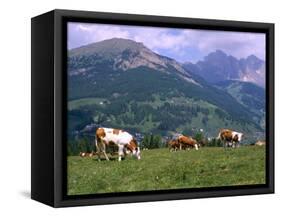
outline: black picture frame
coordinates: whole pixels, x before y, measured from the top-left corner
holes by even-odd
[[[270,23],[243,22],[237,21],[214,20],[172,17],[139,15],[95,12],[63,10],[54,10],[33,18],[31,23],[32,61],[31,67],[32,81],[32,112],[31,174],[31,198],[54,207],[59,207],[138,202],[213,197],[259,194],[274,193],[274,24]],[[207,188],[168,190],[141,192],[112,193],[92,195],[66,196],[66,118],[66,84],[67,54],[66,25],[67,21],[75,21],[127,25],[187,28],[230,31],[259,32],[266,34],[266,137],[268,143],[266,147],[266,184],[257,185],[222,187],[211,187]]]

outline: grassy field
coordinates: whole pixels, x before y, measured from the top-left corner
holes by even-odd
[[[121,162],[117,162],[117,158],[114,157],[108,162],[104,160],[98,163],[97,158],[82,158],[78,156],[72,156],[68,157],[68,194],[72,195],[98,193],[138,191],[168,189],[210,187],[215,186],[245,185],[250,184],[261,184],[265,183],[265,147],[251,147],[249,146],[236,149],[210,148],[204,148],[197,150],[170,152],[166,149],[158,149],[142,151],[142,159],[138,161],[130,157]]]

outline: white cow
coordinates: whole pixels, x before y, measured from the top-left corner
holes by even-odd
[[[234,148],[237,147],[239,147],[239,145],[242,139],[243,135],[243,133],[238,132],[230,130],[231,129],[221,129],[217,138],[218,139],[219,139],[224,143],[224,147],[231,146]]]
[[[133,154],[139,161],[140,157],[140,148],[139,148],[137,143],[133,136],[127,132],[122,130],[109,128],[98,128],[96,131],[96,137],[95,144],[96,142],[97,154],[100,161],[100,153],[103,153],[107,161],[109,159],[106,153],[106,146],[113,145],[118,146],[118,160],[121,161],[122,157],[125,154],[129,152]]]

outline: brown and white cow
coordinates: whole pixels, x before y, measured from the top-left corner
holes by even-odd
[[[180,149],[184,149],[184,150],[186,149],[195,148],[197,151],[199,147],[200,146],[198,142],[194,139],[193,138],[188,136],[181,135],[177,138],[179,145],[180,143]]]
[[[90,152],[81,152],[80,151],[79,156],[84,157],[93,157],[95,154],[93,151],[92,152],[88,153]]]
[[[168,142],[168,147],[170,151],[176,151],[180,149],[180,145],[177,139],[173,139]]]
[[[243,135],[243,133],[238,132],[230,130],[231,129],[221,129],[217,138],[218,139],[220,139],[223,143],[225,148],[230,146],[231,147],[236,148],[234,147],[239,147],[239,145],[242,139]]]
[[[168,146],[170,151],[184,150],[188,149],[189,150],[191,148],[195,148],[197,151],[199,147],[200,146],[198,142],[194,139],[188,136],[180,135],[175,139],[171,140],[168,142]]]
[[[257,146],[265,146],[266,145],[266,141],[262,140],[258,140],[255,144]]]
[[[103,153],[107,161],[109,159],[106,153],[106,147],[110,145],[113,145],[118,146],[118,160],[121,161],[122,157],[123,156],[128,152],[132,153],[134,157],[136,157],[139,161],[140,157],[140,149],[138,146],[137,142],[132,135],[125,131],[117,129],[107,128],[98,128],[96,131],[96,141],[97,154],[100,161],[100,154]]]

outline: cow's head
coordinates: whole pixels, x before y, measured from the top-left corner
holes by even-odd
[[[139,161],[141,157],[140,156],[140,149],[138,146],[133,152],[133,156],[135,156]]]
[[[201,144],[197,141],[195,139],[196,142],[194,146],[196,150],[200,149],[198,148],[201,147]]]
[[[137,158],[139,161],[141,157],[140,156],[140,148],[139,148],[136,140],[134,139],[132,139],[129,144],[128,144],[126,148],[131,152],[133,156]]]

